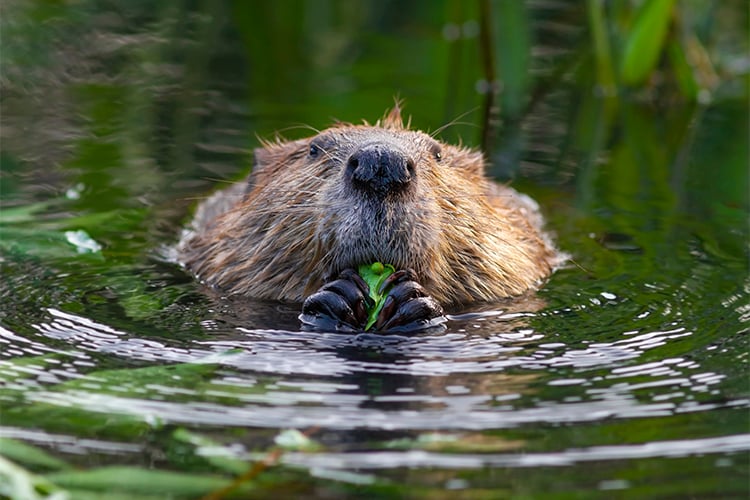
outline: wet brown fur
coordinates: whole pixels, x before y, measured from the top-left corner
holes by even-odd
[[[468,304],[519,295],[538,286],[551,272],[559,257],[541,229],[541,220],[534,202],[510,188],[493,183],[485,177],[483,155],[469,149],[435,142],[429,135],[411,130],[403,124],[398,106],[374,125],[337,124],[314,137],[296,141],[267,143],[255,153],[255,166],[248,180],[214,194],[199,207],[192,228],[178,247],[178,259],[202,280],[226,293],[265,299],[300,302],[342,269],[378,260],[402,268],[414,269],[427,292],[444,305]],[[369,140],[383,141],[407,152],[416,162],[416,178],[407,197],[377,206],[359,199],[346,186],[341,173],[352,149]],[[307,155],[313,139],[326,147],[321,158],[312,159]],[[435,156],[436,146],[442,151],[440,160]]]

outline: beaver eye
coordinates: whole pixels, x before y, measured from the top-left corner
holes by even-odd
[[[310,158],[315,159],[319,157],[322,152],[321,148],[316,144],[312,143],[310,145],[308,154]]]
[[[433,144],[431,148],[431,152],[436,161],[440,162],[443,158],[442,151],[441,147],[437,144]]]

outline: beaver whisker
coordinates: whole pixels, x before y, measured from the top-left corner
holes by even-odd
[[[202,177],[201,180],[203,180],[217,183],[231,185],[236,183],[236,180],[225,179],[214,177]]]
[[[337,200],[332,203],[323,205],[320,201],[313,199],[301,201],[294,201],[284,206],[287,214],[294,212],[308,212],[312,210],[318,211],[327,208],[334,211],[350,208],[350,201],[346,200]],[[257,207],[253,209],[253,215],[268,215],[277,213],[278,209],[274,207],[266,208]],[[423,208],[419,208],[415,206],[413,209],[414,219],[418,221],[420,217],[427,217],[431,216],[428,210]],[[439,198],[422,196],[419,201],[424,202],[433,201]],[[452,224],[463,224],[463,219],[452,218]],[[461,198],[453,196],[449,198],[445,197],[438,199],[443,200],[455,200]],[[311,196],[318,193],[306,192]]]
[[[313,126],[305,123],[299,123],[297,124],[293,124],[278,130],[276,133],[276,138],[281,138],[277,135],[282,132],[285,132],[293,130],[309,130],[318,135],[321,131]]]
[[[471,109],[457,116],[457,117],[443,125],[437,128],[435,131],[429,132],[429,136],[434,139],[439,134],[448,128],[455,125],[464,125],[473,126],[477,128],[479,127],[475,123],[469,122],[464,122],[458,121],[470,114],[476,112],[480,107],[475,107]]]

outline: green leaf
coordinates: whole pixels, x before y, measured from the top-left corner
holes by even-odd
[[[369,330],[376,321],[379,313],[383,306],[388,290],[383,290],[382,296],[378,291],[386,279],[395,272],[395,268],[389,264],[383,264],[379,262],[368,264],[359,265],[358,273],[369,286],[369,296],[374,300],[374,305],[368,312],[368,320],[364,330]]]
[[[14,439],[6,438],[0,438],[0,455],[28,467],[35,469],[60,470],[70,469],[70,467],[67,463],[51,455],[42,449]]]
[[[16,403],[11,406],[3,403],[2,417],[3,425],[10,426],[27,427],[31,425],[49,432],[69,433],[81,437],[116,439],[130,442],[138,440],[149,431],[158,426],[160,422],[146,421],[149,416],[135,415],[127,415],[110,412],[100,412],[94,411],[90,408],[67,407],[43,402],[35,402],[30,404],[24,404]]]
[[[31,222],[35,220],[34,215],[47,209],[50,203],[45,202],[39,202],[27,205],[3,208],[0,208],[0,224],[7,224]]]
[[[657,64],[663,49],[672,11],[674,0],[650,0],[643,3],[640,8],[633,28],[626,42],[621,68],[622,81],[627,85],[639,85],[647,79]]]
[[[166,385],[170,387],[193,388],[214,373],[218,365],[210,361],[206,363],[186,363],[171,365],[160,365],[137,368],[128,368],[96,371],[88,374],[82,378],[65,382],[56,386],[55,389],[68,391],[75,390],[93,391],[99,394],[110,394],[122,397],[132,396],[137,397],[142,397],[146,394],[161,394],[160,386]]]
[[[198,497],[223,488],[230,484],[231,480],[217,476],[146,469],[123,466],[111,466],[81,471],[55,473],[47,476],[49,480],[65,488],[112,492],[126,492],[142,495],[163,495],[172,498],[182,496]],[[251,488],[245,483],[239,487],[246,492]]]
[[[281,432],[274,438],[274,442],[279,446],[287,450],[298,451],[317,451],[322,447],[297,429],[288,429]]]
[[[487,433],[469,433],[460,435],[435,432],[421,434],[415,438],[404,438],[391,441],[386,443],[386,448],[393,449],[416,450],[423,450],[446,453],[500,453],[521,448],[526,444],[520,440],[510,440]]]
[[[163,387],[192,389],[212,376],[218,365],[211,361],[219,359],[222,355],[210,355],[202,362],[95,371],[81,378],[67,381],[45,388],[45,390],[63,392],[73,397],[71,407],[47,402],[42,398],[23,403],[13,400],[14,395],[31,398],[34,392],[21,386],[4,390],[3,401],[14,401],[12,405],[6,405],[3,409],[3,425],[25,426],[32,421],[35,426],[50,431],[97,437],[105,436],[110,439],[132,440],[162,426],[163,422],[152,415],[146,415],[131,411],[127,406],[127,397],[140,398],[164,394]],[[106,410],[75,405],[75,396],[84,393],[112,396],[122,400],[123,407],[119,410]],[[6,362],[0,375],[38,371],[44,360],[37,357],[28,368],[17,367]]]
[[[195,433],[183,428],[178,428],[172,433],[172,437],[175,441],[192,447],[192,454],[201,458],[212,466],[221,471],[234,475],[239,475],[244,473],[250,468],[251,464],[243,460],[234,457],[229,449],[223,445],[205,436]]]
[[[587,5],[589,28],[591,32],[596,63],[597,79],[597,83],[602,87],[610,91],[615,88],[615,82],[611,51],[609,41],[607,30],[607,26],[603,3],[598,0],[588,0]]]
[[[66,500],[71,497],[64,491],[43,477],[35,475],[18,465],[0,456],[0,497],[5,498],[31,500]]]
[[[496,13],[493,17],[493,34],[496,41],[494,50],[499,80],[502,84],[502,91],[499,96],[501,112],[504,116],[516,119],[520,117],[526,105],[530,80],[529,70],[530,66],[532,42],[531,36],[532,30],[529,20],[529,6],[521,1],[493,1],[493,9]]]
[[[80,500],[162,500],[166,497],[163,495],[159,495],[141,494],[135,495],[131,493],[117,493],[109,491],[105,492],[95,492],[76,489],[67,489],[71,499]]]
[[[25,257],[31,256],[43,258],[68,258],[80,256],[74,247],[66,238],[64,234],[60,232],[28,227],[7,226],[0,229],[0,251]],[[101,254],[93,254],[99,258]]]
[[[697,99],[700,88],[693,72],[693,69],[688,62],[685,47],[677,40],[673,40],[669,42],[667,49],[671,64],[674,70],[674,75],[680,91],[682,95],[689,99],[693,100]]]

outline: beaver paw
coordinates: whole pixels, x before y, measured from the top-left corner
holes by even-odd
[[[306,325],[321,330],[364,331],[368,318],[368,311],[375,305],[369,295],[369,287],[361,277],[352,269],[343,270],[336,280],[326,284],[318,291],[305,300],[300,320]],[[380,293],[390,287],[384,303],[373,326],[375,330],[383,332],[392,330],[405,331],[416,331],[444,323],[443,310],[439,303],[427,295],[423,288],[417,283],[415,274],[410,270],[400,270],[388,277],[381,286]]]
[[[383,306],[378,316],[374,326],[376,330],[385,331],[396,329],[403,331],[424,329],[444,322],[443,310],[439,303],[427,294],[421,285],[417,282],[415,273],[411,270],[399,270],[387,278],[380,287],[381,292],[390,287]]]
[[[346,269],[340,273],[337,279],[325,284],[315,293],[309,296],[305,301],[300,319],[305,325],[322,330],[334,330],[355,331],[364,329],[368,318],[368,310],[375,304],[369,296],[369,287],[363,279],[352,269]]]

